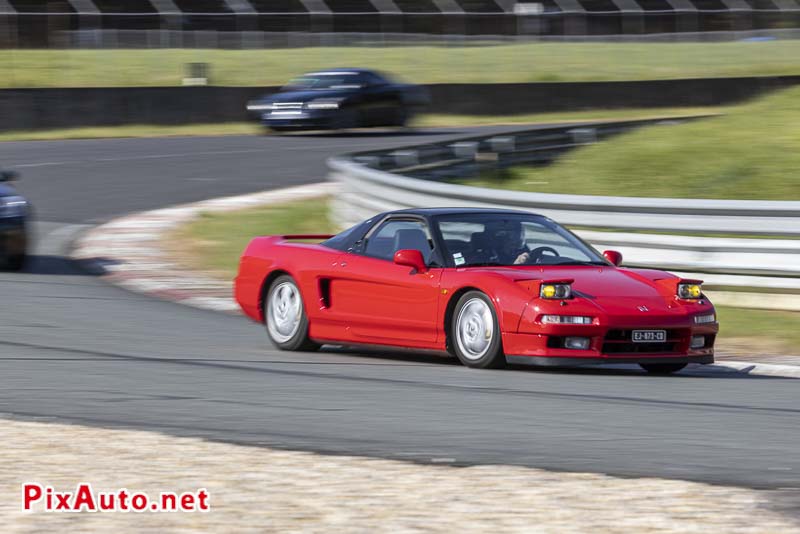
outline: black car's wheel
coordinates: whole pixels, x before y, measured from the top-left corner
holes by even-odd
[[[650,374],[662,375],[666,375],[674,373],[683,369],[688,365],[685,363],[661,363],[655,364],[640,364],[641,367]]]
[[[466,366],[476,368],[502,368],[506,363],[502,348],[501,337],[497,316],[493,305],[488,296],[479,291],[468,291],[458,301],[454,310],[450,331],[450,344],[458,359]]]
[[[282,275],[275,279],[268,290],[263,304],[266,327],[270,339],[281,349],[290,351],[309,350],[314,350],[319,347],[308,338],[308,320],[305,311],[301,293],[292,276]]]
[[[11,271],[19,271],[23,269],[27,260],[28,240],[28,236],[26,231],[22,230],[8,241],[7,247],[9,252],[4,260],[0,258],[0,268]]]
[[[19,271],[23,269],[25,265],[27,257],[24,253],[20,254],[15,254],[8,257],[6,261],[6,266],[8,270],[13,271]]]
[[[398,103],[394,111],[394,118],[390,125],[391,126],[403,128],[406,127],[410,118],[410,114],[406,108],[400,103]]]
[[[344,108],[339,111],[333,123],[334,128],[339,130],[348,129],[363,127],[359,110],[355,108],[350,107],[348,108]]]

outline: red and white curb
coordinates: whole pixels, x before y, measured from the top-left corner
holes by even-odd
[[[135,292],[197,308],[238,314],[239,308],[232,296],[232,283],[219,280],[176,263],[163,246],[168,233],[206,213],[232,211],[278,203],[317,199],[336,194],[339,184],[327,182],[244,195],[220,198],[128,215],[93,228],[81,236],[75,243],[71,256],[90,270],[102,276],[105,280]],[[709,366],[690,365],[684,373],[700,375],[761,376],[767,377],[800,378],[800,366],[724,360]]]
[[[333,194],[337,189],[336,183],[319,183],[244,195],[219,198],[124,216],[93,228],[81,236],[75,243],[71,254],[72,258],[108,281],[132,291],[194,307],[227,312],[238,312],[239,308],[232,296],[231,284],[177,264],[162,245],[170,232],[206,213],[225,212],[278,203],[316,199]]]

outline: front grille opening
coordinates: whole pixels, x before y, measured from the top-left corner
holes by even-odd
[[[705,343],[703,347],[701,348],[705,349],[712,348],[714,345],[716,334],[705,334]]]
[[[680,352],[687,339],[688,331],[677,329],[667,329],[667,338],[665,342],[650,343],[644,342],[632,342],[632,329],[618,329],[608,331],[603,343],[602,352],[605,354],[644,354],[673,353]]]

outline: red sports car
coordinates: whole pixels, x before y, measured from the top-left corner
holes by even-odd
[[[714,307],[701,291],[701,281],[683,279],[663,271],[619,267],[621,254],[606,250],[602,255],[569,231],[544,216],[513,210],[440,208],[401,210],[380,214],[335,236],[274,236],[254,238],[243,254],[235,284],[235,297],[246,314],[265,325],[270,338],[282,350],[313,350],[324,344],[352,346],[373,345],[445,352],[455,355],[465,366],[494,369],[508,362],[553,365],[637,363],[651,373],[672,373],[691,363],[712,363],[718,325]],[[306,242],[313,239],[326,239],[317,245]]]

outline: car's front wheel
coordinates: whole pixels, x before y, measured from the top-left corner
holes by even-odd
[[[283,275],[276,278],[271,285],[266,295],[264,304],[265,320],[268,334],[273,343],[281,349],[290,351],[315,350],[319,346],[308,338],[309,321],[306,315],[301,293],[294,279],[288,275]]]
[[[0,270],[4,269],[10,271],[19,271],[23,269],[26,263],[27,259],[28,240],[26,231],[22,231],[11,239],[10,248],[12,251],[4,260],[0,258]]]
[[[24,267],[27,259],[26,254],[20,253],[8,257],[6,262],[6,266],[9,271],[21,271]]]
[[[494,307],[488,296],[479,291],[469,291],[460,298],[455,307],[452,320],[450,345],[458,358],[465,366],[476,368],[502,368],[506,363],[502,348],[501,338],[498,320]]]
[[[662,375],[666,375],[674,373],[683,369],[688,365],[685,363],[661,363],[657,364],[653,363],[654,364],[640,364],[641,367],[650,374]]]

